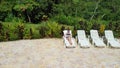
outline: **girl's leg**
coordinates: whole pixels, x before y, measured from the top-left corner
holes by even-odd
[[[72,45],[72,40],[70,36],[68,39],[68,40],[71,45]]]

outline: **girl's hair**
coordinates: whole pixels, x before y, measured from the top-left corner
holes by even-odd
[[[68,34],[70,32],[70,28],[68,26],[67,30]]]
[[[70,30],[69,26],[67,29],[68,30]]]

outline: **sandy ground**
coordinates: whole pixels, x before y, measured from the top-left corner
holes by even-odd
[[[97,48],[93,46],[92,46],[89,48],[80,48],[77,44],[77,47],[75,48],[65,48],[64,44],[62,39],[57,39],[53,38],[55,39],[45,39],[27,40],[23,40],[7,42],[0,42],[0,68],[120,68],[120,49],[115,49],[106,47],[104,48]]]

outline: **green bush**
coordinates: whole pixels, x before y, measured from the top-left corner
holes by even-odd
[[[0,24],[0,35],[2,33],[3,25],[1,21]]]
[[[40,38],[39,31],[39,24],[37,24],[25,23],[25,28],[26,30],[27,28],[27,33],[25,29],[25,34],[26,33],[29,34],[31,40],[32,39],[36,39]],[[27,36],[28,36],[28,35],[27,34]]]
[[[113,28],[114,34],[116,37],[120,37],[120,21],[117,21],[114,25],[114,30]]]
[[[47,36],[46,32],[48,29],[48,28],[45,23],[44,23],[40,25],[39,30],[40,37],[43,38]]]
[[[2,24],[2,27],[0,29],[0,40],[2,41],[6,41],[10,40],[10,36],[11,30],[9,29],[11,29],[9,24]]]
[[[100,24],[96,22],[94,22],[92,26],[92,29],[99,30],[100,28]]]
[[[81,18],[69,16],[62,15],[58,15],[54,17],[54,20],[58,22],[59,24],[70,25],[72,26],[73,25],[79,24],[78,23],[80,19]]]
[[[5,18],[5,22],[11,22],[15,23],[18,22],[16,23],[23,22],[24,22],[24,19],[17,17],[16,17],[12,14],[7,14],[9,15]]]
[[[3,38],[8,38],[8,40],[15,40],[19,37],[17,37],[15,32],[16,26],[15,28],[16,24],[10,23],[4,23],[6,22],[3,23],[4,27],[4,36],[8,36],[9,37],[5,37]]]
[[[34,38],[33,37],[33,29],[31,28],[29,29],[30,33],[29,31],[30,35],[30,39]]]
[[[4,37],[3,29],[3,25],[1,21],[0,24],[0,41],[3,41]]]
[[[51,21],[45,21],[47,22],[43,22],[40,24],[34,24],[22,23],[8,22],[0,23],[0,27],[1,25],[0,30],[0,41],[7,41],[12,40],[27,39],[31,39],[46,38],[51,38],[55,37],[58,38],[62,37],[62,34],[63,30],[68,28],[69,27],[72,31],[73,29],[73,27],[72,26],[62,25],[59,24],[55,22]],[[64,28],[64,29],[62,28],[63,26]]]
[[[31,39],[30,33],[29,29],[26,28],[24,31],[24,34],[23,39]]]
[[[25,28],[24,23],[23,25],[22,23],[17,26],[18,35],[19,39],[23,39],[24,35],[24,30]]]
[[[102,36],[104,35],[105,25],[101,24],[100,27],[99,32],[101,37]]]
[[[73,36],[75,37],[77,34],[77,32],[75,32],[79,29],[84,29],[89,36],[89,31],[92,29],[96,29],[100,31],[100,35],[103,35],[104,33],[104,29],[106,29],[113,30],[114,32],[115,37],[120,37],[120,23],[119,21],[115,22],[117,21],[113,21],[111,25],[111,23],[106,23],[107,21],[99,21],[101,20],[97,21],[93,20],[94,21],[87,21],[83,19],[79,19],[78,23],[76,23],[73,25],[72,26],[68,25],[61,24],[53,21],[49,21],[41,22],[41,24],[35,24],[23,23],[7,22],[0,23],[0,41],[16,40],[21,39],[31,39],[46,38],[51,38],[56,37],[54,38],[59,38],[63,36],[63,34],[62,34],[64,29],[67,29],[69,27],[72,31]],[[101,22],[105,22],[103,23]]]
[[[61,34],[61,25],[57,24],[59,23],[49,21],[48,22],[44,22],[40,25],[39,29],[40,37],[61,37],[60,32]]]

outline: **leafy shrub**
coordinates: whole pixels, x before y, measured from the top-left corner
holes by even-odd
[[[116,37],[120,37],[120,21],[117,21],[114,26],[114,30],[113,30]]]
[[[60,15],[58,15],[54,17],[54,20],[58,22],[59,24],[72,25],[70,26],[78,24],[79,20],[79,18],[70,16]]]
[[[34,38],[33,37],[33,32],[32,28],[29,29],[30,33],[30,39]]]
[[[60,32],[61,34],[61,26],[57,23],[56,22],[52,22],[48,21],[49,22],[44,22],[40,25],[39,32],[41,37],[61,37]]]
[[[50,29],[46,32],[48,32],[48,36],[49,35],[52,37],[60,37],[61,35],[60,36],[61,27],[58,23],[54,22],[50,22],[52,23],[48,22],[47,25],[47,27]]]
[[[2,22],[0,22],[0,36],[2,34],[3,26]]]
[[[6,41],[10,40],[10,36],[9,31],[6,31],[4,36],[5,40]]]
[[[39,24],[37,24],[25,23],[25,32],[24,30],[25,34],[29,34],[26,36],[29,36],[29,39],[36,39],[40,38],[39,29]]]
[[[5,23],[3,24],[7,26],[8,25],[10,26],[5,28],[7,29],[5,30],[9,29],[10,36],[10,40],[18,40],[19,38],[18,37],[17,30],[18,22],[17,24],[15,23]]]
[[[65,26],[62,26],[61,29],[61,33],[60,33],[63,37],[64,33],[63,35],[63,30],[65,30]]]
[[[13,16],[12,14],[7,14],[9,15],[5,18],[5,22],[23,22],[25,21],[21,18]]]
[[[106,25],[101,24],[100,27],[99,32],[101,36],[104,34],[105,26]]]
[[[6,41],[10,40],[10,34],[9,23],[8,25],[0,24],[0,28],[1,26],[0,31],[0,41]]]
[[[87,35],[88,34],[89,34],[90,29],[91,30],[93,23],[89,21],[87,21],[84,19],[80,19],[80,20],[78,23],[80,24],[76,24],[74,27],[74,28],[75,31],[80,30],[85,30]],[[76,31],[75,34],[77,34]]]
[[[4,25],[3,29],[4,27],[4,41],[5,39],[6,38],[8,38],[8,40],[17,40],[18,38],[18,36],[17,36],[15,31],[16,29],[17,24],[13,23],[8,23],[4,22],[3,25]],[[9,36],[7,37],[5,36]]]
[[[114,27],[113,22],[109,22],[107,25],[106,29],[111,30],[114,28],[113,25]]]
[[[48,16],[47,15],[43,15],[42,17],[42,21],[47,21],[48,20]]]
[[[79,25],[80,29],[84,30],[88,30],[87,29],[88,26],[87,21],[81,21],[83,20],[79,21]]]
[[[26,39],[31,39],[30,33],[29,29],[25,28],[24,30],[24,34],[23,38]]]
[[[42,24],[39,29],[39,33],[41,38],[46,37],[46,31],[49,29],[46,27],[46,23],[45,25]]]
[[[77,29],[74,25],[73,32],[72,30],[73,34],[72,32],[74,38],[76,35],[77,37]]]
[[[68,28],[69,27],[72,31],[73,29],[73,27],[71,26],[63,25],[61,25],[55,22],[51,21],[45,21],[47,22],[43,22],[40,24],[35,24],[21,23],[8,22],[0,23],[0,27],[1,25],[0,29],[1,33],[0,31],[0,41],[7,41],[11,40],[26,39],[35,39],[39,38],[52,37],[57,37],[58,38],[62,36],[62,32],[63,30]],[[61,27],[63,26],[64,28]]]
[[[95,22],[94,22],[92,26],[92,29],[99,30],[100,28],[100,24]]]
[[[38,28],[34,28],[32,29],[33,33],[32,38],[35,39],[36,39],[40,38],[39,29]]]
[[[119,21],[115,23],[114,26],[114,31],[118,32],[120,28],[120,22]]]
[[[24,31],[25,27],[23,23],[21,23],[17,26],[16,31],[17,29],[17,34],[19,38],[19,39],[23,39],[24,35]]]
[[[3,29],[3,25],[1,21],[0,24],[0,41],[3,41],[4,37]]]
[[[61,24],[65,24],[69,25],[69,21],[67,17],[64,15],[58,15],[60,16],[56,16],[55,20],[57,20],[57,22]]]
[[[29,26],[26,26],[29,25],[28,23],[27,25],[24,24],[19,24],[17,28],[18,29],[18,33],[17,34],[18,34],[19,39],[31,39],[34,38],[34,33],[33,33],[33,30],[32,27]],[[33,25],[34,28],[35,28]],[[31,24],[30,25],[31,25]]]

